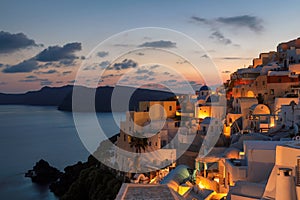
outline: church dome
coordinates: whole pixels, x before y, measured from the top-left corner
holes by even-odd
[[[300,48],[300,38],[298,38],[297,40],[296,38],[295,44],[296,48]]]
[[[286,51],[289,47],[288,44],[284,43],[282,43],[281,46],[282,50]]]
[[[209,91],[211,89],[207,86],[205,85],[201,87],[199,91]]]

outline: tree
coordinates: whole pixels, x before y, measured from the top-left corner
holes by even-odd
[[[131,137],[131,139],[130,144],[129,142],[131,148],[134,147],[137,154],[135,160],[134,159],[134,164],[135,172],[137,172],[140,164],[140,155],[143,149],[145,153],[145,151],[148,146],[148,138],[146,138],[140,133],[135,131],[133,137]]]
[[[130,146],[131,148],[134,147],[136,151],[136,153],[139,153],[140,154],[143,148],[144,152],[145,152],[145,151],[148,146],[148,138],[146,138],[140,133],[135,131],[133,137],[131,137]]]

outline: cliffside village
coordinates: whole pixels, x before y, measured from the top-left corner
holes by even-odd
[[[123,184],[116,199],[186,199],[190,200],[205,199],[224,199],[239,200],[272,199],[280,200],[295,199],[300,199],[300,106],[299,102],[300,86],[300,38],[278,44],[277,50],[259,54],[259,58],[254,58],[251,66],[239,69],[230,75],[230,79],[223,86],[214,91],[204,84],[195,94],[177,96],[176,99],[163,101],[141,102],[138,110],[127,112],[125,121],[121,122],[120,134],[116,143],[117,149],[113,159],[120,167],[130,172],[131,183]],[[142,145],[136,145],[136,133],[142,133],[145,138]],[[137,162],[127,154],[131,152],[141,155]]]

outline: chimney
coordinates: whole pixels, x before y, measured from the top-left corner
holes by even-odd
[[[292,175],[292,169],[288,168],[279,168],[279,169],[276,180],[276,200],[288,200],[286,199],[292,200],[296,200],[297,198],[296,193],[296,189],[295,185],[294,178]]]

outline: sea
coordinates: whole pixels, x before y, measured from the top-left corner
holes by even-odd
[[[43,159],[48,161],[50,165],[57,168],[62,171],[66,166],[75,164],[79,161],[86,161],[90,153],[87,149],[96,149],[98,144],[102,141],[96,141],[92,139],[94,143],[92,147],[87,147],[82,141],[82,133],[78,134],[77,129],[83,127],[86,132],[90,126],[88,121],[94,121],[95,116],[107,137],[111,137],[119,132],[119,125],[121,120],[125,120],[125,113],[114,113],[114,118],[111,113],[82,113],[84,121],[80,122],[75,125],[71,112],[58,111],[56,107],[52,107],[12,105],[0,105],[0,200],[54,200],[59,199],[49,190],[48,185],[42,186],[31,182],[31,179],[24,177],[25,172],[33,167],[38,160]],[[91,131],[95,130],[91,127]],[[95,135],[99,133],[91,133]]]

